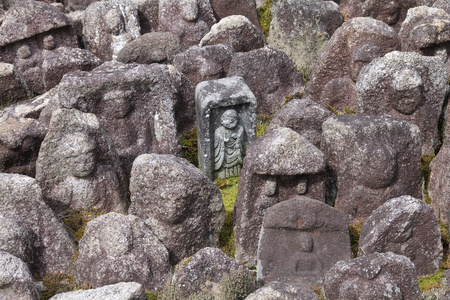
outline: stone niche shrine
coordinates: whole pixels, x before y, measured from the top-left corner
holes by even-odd
[[[216,80],[205,81],[198,84],[195,91],[196,110],[198,129],[199,164],[204,174],[212,180],[219,178],[226,178],[235,176],[239,176],[246,150],[250,143],[256,139],[256,98],[250,89],[241,77],[229,77]]]

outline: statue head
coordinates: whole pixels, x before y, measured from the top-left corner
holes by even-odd
[[[17,56],[20,58],[24,59],[29,58],[32,54],[32,53],[29,46],[27,45],[23,45],[19,47],[17,51]]]
[[[66,161],[68,167],[68,171],[71,175],[75,177],[82,178],[86,177],[90,175],[94,172],[95,168],[95,142],[84,133],[76,133],[72,134],[68,134],[60,144],[65,146],[62,148],[63,156]]]
[[[355,83],[362,67],[370,63],[373,59],[381,56],[380,50],[378,46],[370,43],[365,43],[360,45],[355,49],[352,52],[350,56],[349,67],[350,76]]]
[[[222,114],[221,119],[221,125],[225,127],[227,129],[233,129],[238,125],[238,121],[239,121],[237,112],[233,109],[228,109]]]
[[[44,49],[48,50],[52,50],[56,48],[56,43],[54,37],[50,34],[45,37],[44,37],[43,41],[43,45]]]
[[[103,113],[109,116],[119,119],[124,118],[132,109],[131,96],[131,92],[122,90],[112,90],[103,95],[103,102],[104,106],[103,109]]]
[[[417,106],[422,98],[423,84],[422,79],[420,75],[416,70],[409,68],[404,68],[397,71],[394,75],[391,84],[391,93],[390,97],[392,102],[393,107],[399,112],[407,115],[411,114],[416,110]]]

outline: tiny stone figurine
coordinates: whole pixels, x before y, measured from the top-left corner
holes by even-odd
[[[237,112],[233,109],[229,109],[224,112],[221,117],[221,126],[216,129],[214,138],[215,160],[215,174],[217,178],[225,178],[235,176],[240,176],[240,172],[242,167],[244,152],[244,141],[245,135],[244,128],[238,124],[239,120]]]
[[[197,130],[199,150],[199,163],[203,172],[209,179],[214,180],[218,178],[226,178],[240,175],[246,150],[251,143],[256,139],[256,98],[250,89],[246,84],[243,78],[235,76],[214,80],[205,81],[201,82],[197,85],[195,94],[198,130]]]

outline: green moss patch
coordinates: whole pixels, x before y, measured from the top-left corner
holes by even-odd
[[[57,294],[62,293],[68,292],[76,290],[81,289],[81,287],[77,285],[76,281],[73,275],[61,274],[47,274],[42,278],[37,279],[43,282],[45,289],[41,292],[43,300],[47,300]]]
[[[179,142],[181,147],[182,153],[182,157],[186,159],[191,163],[197,167],[199,167],[198,156],[198,151],[197,132],[197,128],[194,128],[194,129],[181,136],[179,139]]]
[[[62,217],[62,220],[66,226],[77,242],[79,242],[84,234],[87,223],[93,219],[105,213],[100,210],[91,208],[86,210],[73,210],[68,214]]]
[[[258,138],[264,134],[268,127],[273,117],[272,115],[263,115],[259,114],[257,115],[256,132],[257,138]]]
[[[270,25],[273,17],[270,8],[273,1],[274,0],[267,0],[264,4],[264,5],[258,8],[257,11],[258,18],[263,32],[266,38],[268,37],[270,29]]]
[[[238,190],[239,177],[231,177],[233,178],[221,179],[217,179],[215,183],[219,189],[221,193],[225,209],[225,221],[219,237],[219,248],[226,253],[230,257],[234,258],[235,254],[234,228],[233,220],[234,204],[237,196]]]
[[[446,270],[445,269],[441,269],[434,273],[434,274],[418,278],[419,287],[421,291],[425,292],[430,290],[434,288],[439,288],[441,283],[442,277]]]
[[[351,243],[352,258],[356,258],[359,250],[359,240],[361,232],[362,226],[363,226],[363,222],[360,222],[349,226],[350,239]]]

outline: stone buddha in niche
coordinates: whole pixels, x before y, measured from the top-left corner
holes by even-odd
[[[214,164],[215,178],[225,178],[235,176],[239,176],[242,167],[244,154],[244,143],[245,133],[244,128],[239,124],[239,118],[237,112],[233,109],[228,109],[221,115],[221,126],[215,130],[214,141]]]

